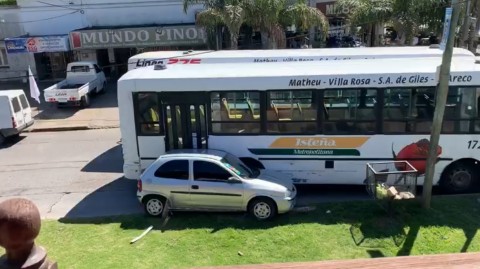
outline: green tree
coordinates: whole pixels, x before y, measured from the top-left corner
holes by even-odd
[[[309,6],[305,0],[298,0],[294,5],[288,5],[286,0],[243,0],[246,14],[246,22],[261,33],[262,39],[262,44],[263,48],[271,48],[286,47],[285,26],[294,25],[302,30],[306,30],[311,27],[317,26],[321,28],[324,32],[328,31],[328,22],[325,16],[318,9]]]
[[[348,18],[349,22],[352,26],[360,25],[370,29],[378,25],[390,24],[397,32],[402,43],[410,44],[412,39],[420,30],[438,33],[441,31],[446,6],[449,4],[447,0],[340,0],[336,3],[341,8],[349,10]]]
[[[225,25],[228,29],[230,36],[230,49],[238,49],[238,40],[240,29],[244,21],[245,15],[244,9],[238,1],[228,1],[233,3],[220,8],[209,8],[205,10],[200,12],[197,16],[196,23],[207,28],[210,27],[215,27],[219,25]]]

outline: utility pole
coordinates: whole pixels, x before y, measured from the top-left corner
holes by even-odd
[[[443,123],[443,119],[449,87],[450,72],[450,68],[453,51],[453,47],[455,36],[455,30],[458,22],[460,9],[458,5],[458,0],[452,0],[452,12],[450,26],[448,30],[448,37],[446,41],[445,49],[443,53],[442,62],[440,69],[439,84],[436,93],[435,108],[430,139],[430,143],[425,176],[423,187],[423,196],[422,207],[427,209],[430,208],[431,202],[433,177],[437,158],[437,149],[439,142],[440,135]]]

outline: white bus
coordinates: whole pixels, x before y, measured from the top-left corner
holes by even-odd
[[[348,48],[308,49],[291,49],[269,50],[234,50],[212,51],[164,51],[146,52],[132,56],[128,61],[128,70],[132,70],[138,68],[158,64],[177,64],[181,65],[188,64],[235,63],[253,63],[276,62],[319,61],[330,61],[360,59],[399,58],[426,57],[435,57],[441,59],[442,55],[442,51],[438,48],[425,46],[416,46],[414,47],[382,47]],[[475,55],[466,49],[458,48],[454,48],[453,55],[454,59],[465,59],[475,61]]]
[[[422,184],[433,116],[435,95],[439,72],[439,59],[429,58],[392,59],[277,64],[273,63],[255,64],[217,64],[204,68],[200,65],[179,66],[165,65],[145,67],[128,72],[118,82],[118,98],[124,162],[125,178],[137,179],[145,168],[168,150],[186,148],[205,148],[225,150],[237,156],[254,169],[268,168],[287,174],[298,184],[364,184],[366,162],[386,160],[408,160],[420,173],[418,183]],[[439,184],[453,192],[461,192],[471,188],[479,176],[478,161],[480,157],[480,125],[478,108],[480,93],[480,67],[474,63],[452,63],[450,82],[450,88],[433,183]]]

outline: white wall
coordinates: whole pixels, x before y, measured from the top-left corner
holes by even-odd
[[[194,23],[195,11],[202,9],[201,5],[192,6],[185,15],[183,11],[183,0],[173,0],[167,1],[163,0],[139,0],[141,1],[127,0],[46,0],[42,1],[48,5],[37,1],[25,0],[18,0],[17,3],[21,7],[20,18],[23,21],[36,21],[29,23],[24,23],[25,31],[32,35],[67,34],[71,31],[77,29],[94,26],[121,26],[148,24],[164,24],[187,23]],[[69,2],[74,3],[69,6]]]
[[[19,77],[25,75],[29,65],[31,66],[32,72],[36,73],[35,63],[33,55],[26,53],[20,53],[16,54],[7,54],[8,64],[8,68],[4,67],[0,68],[0,78],[3,82],[6,79],[19,80]],[[23,24],[18,24],[19,20],[19,8],[14,8],[5,7],[0,9],[0,40],[2,40],[8,37],[14,37],[19,36],[25,34]],[[1,41],[0,46],[4,47],[4,43],[5,42]]]

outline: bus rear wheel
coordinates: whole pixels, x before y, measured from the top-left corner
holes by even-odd
[[[476,173],[474,165],[466,162],[458,162],[451,165],[445,170],[443,174],[440,182],[440,186],[444,192],[455,194],[456,193],[464,193],[468,191],[472,190],[477,181],[478,174]]]

